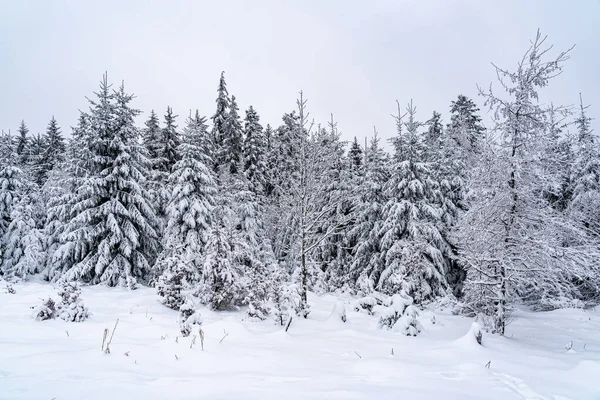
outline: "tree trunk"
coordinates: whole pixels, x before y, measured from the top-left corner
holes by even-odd
[[[305,246],[305,233],[303,228],[301,242],[301,263],[302,285],[301,299],[302,305],[302,311],[305,319],[309,313],[306,312],[308,303],[307,300],[307,293],[308,289],[307,278],[308,273],[306,265]]]

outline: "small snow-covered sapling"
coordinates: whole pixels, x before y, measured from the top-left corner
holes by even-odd
[[[573,341],[568,342],[565,346],[566,350],[568,351],[572,349],[573,347]]]
[[[12,284],[7,282],[5,289],[7,294],[16,294],[16,292]]]
[[[81,290],[78,284],[73,282],[65,282],[57,294],[62,298],[57,308],[57,314],[64,320],[70,322],[80,322],[85,320],[91,315],[88,309],[84,304],[80,296],[81,294]]]
[[[38,306],[36,310],[35,320],[42,321],[56,318],[56,304],[52,298],[48,298],[48,299],[44,301],[42,305]]]
[[[180,314],[179,318],[180,330],[183,337],[187,337],[191,334],[193,325],[202,325],[202,318],[200,313],[196,311],[193,301],[188,297],[180,307]]]

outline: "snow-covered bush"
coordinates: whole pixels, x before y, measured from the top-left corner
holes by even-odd
[[[261,301],[256,300],[250,302],[248,307],[247,314],[250,318],[253,318],[261,320],[266,320],[271,312],[272,308],[269,302],[265,300]]]
[[[393,328],[394,331],[402,333],[407,336],[418,336],[416,335],[422,331],[422,327],[417,317],[419,316],[418,310],[415,306],[411,305],[405,309],[404,314],[396,323]]]
[[[552,297],[544,296],[535,304],[532,304],[531,309],[538,311],[549,311],[557,309],[566,308],[579,308],[581,309],[585,307],[585,304],[582,300],[570,298],[564,296],[560,296]]]
[[[61,302],[58,304],[57,311],[57,315],[64,320],[68,322],[81,322],[87,319],[91,315],[88,309],[84,304],[80,296],[81,294],[81,290],[78,283],[72,282],[65,282],[58,293],[61,298]]]
[[[362,298],[358,299],[353,303],[352,307],[355,312],[365,313],[372,316],[374,312],[374,308],[378,303],[374,296],[367,296]]]
[[[397,294],[392,297],[392,303],[380,318],[379,323],[380,327],[398,332],[408,336],[415,336],[423,329],[417,318],[419,314],[417,308],[412,305],[412,299],[407,296],[402,296]]]
[[[190,335],[192,331],[194,325],[201,325],[202,321],[201,314],[197,312],[195,306],[193,302],[190,298],[186,298],[185,302],[180,306],[180,314],[179,318],[180,330],[183,336],[186,337]]]
[[[52,319],[56,318],[56,304],[52,298],[48,298],[39,306],[35,309],[35,313],[34,315],[36,320],[41,321]]]
[[[461,307],[462,307],[456,297],[452,293],[448,293],[448,294],[435,300],[431,305],[433,308],[441,311],[446,310],[450,310],[454,316],[461,312]]]
[[[16,291],[13,286],[10,282],[7,282],[5,288],[6,293],[9,294],[16,294]]]

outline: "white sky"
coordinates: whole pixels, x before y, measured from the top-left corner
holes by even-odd
[[[494,1],[335,1],[152,1],[0,0],[0,128],[15,130],[24,118],[32,133],[43,132],[52,114],[67,134],[76,122],[79,109],[87,108],[85,96],[92,96],[104,71],[117,86],[124,78],[127,90],[137,95],[134,106],[144,111],[140,124],[153,108],[162,116],[168,104],[179,114],[179,126],[192,108],[210,117],[214,111],[219,73],[225,69],[229,92],[237,97],[242,112],[252,103],[265,124],[279,125],[283,113],[293,110],[298,90],[304,90],[312,116],[325,123],[333,113],[345,138],[370,136],[374,124],[383,138],[394,135],[394,123],[389,114],[396,110],[395,99],[405,104],[413,97],[421,121],[429,118],[434,108],[447,116],[450,103],[460,92],[474,98],[481,107],[475,84],[486,86],[496,77],[490,62],[513,68],[540,27],[558,51],[577,44],[564,73],[552,83],[545,97],[557,104],[576,104],[580,90],[593,118],[600,118],[600,0],[557,1],[517,0]]]

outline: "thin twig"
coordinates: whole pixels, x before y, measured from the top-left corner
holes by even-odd
[[[228,335],[227,331],[224,336],[222,338],[219,343],[221,343]]]

